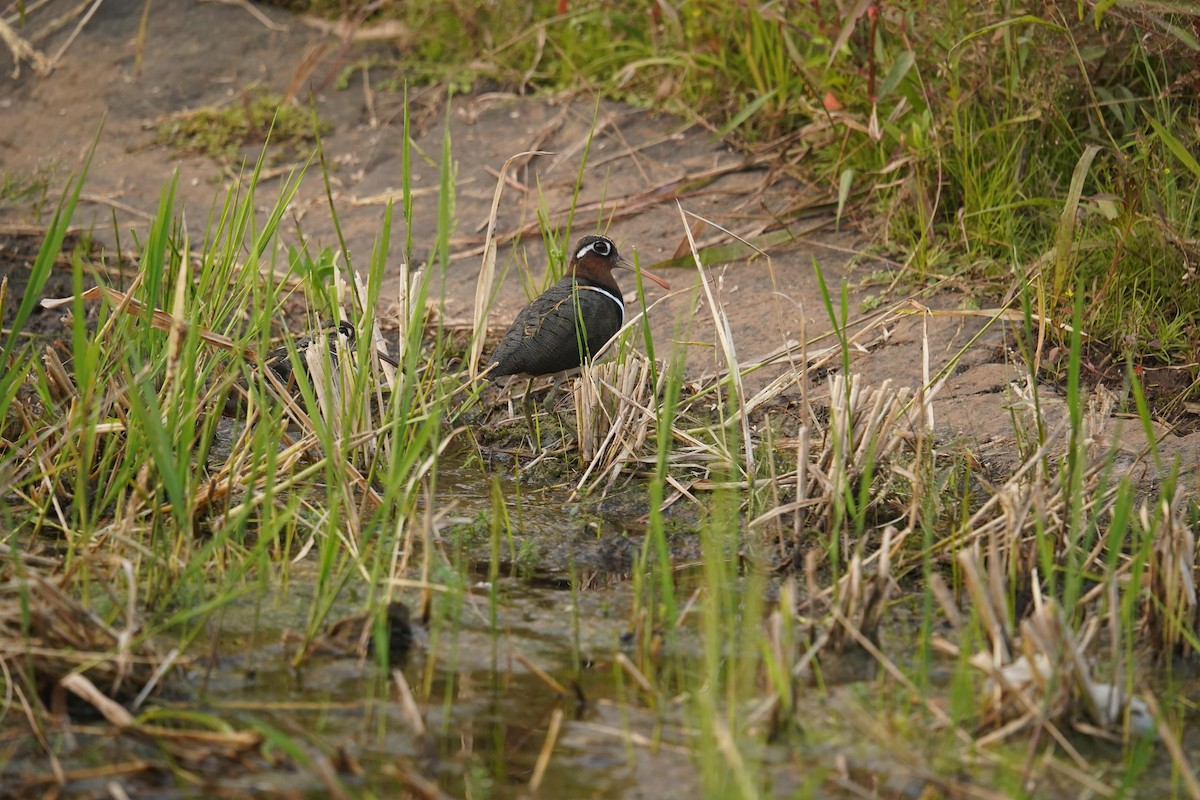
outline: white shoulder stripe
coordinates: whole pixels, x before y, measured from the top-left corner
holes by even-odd
[[[623,300],[607,290],[600,287],[587,285],[581,285],[577,287],[582,290],[592,291],[600,293],[612,300],[617,306],[621,314],[622,326],[624,325],[625,317],[625,306]]]

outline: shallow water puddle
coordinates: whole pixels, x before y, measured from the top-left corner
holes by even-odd
[[[705,690],[704,604],[695,602],[665,648],[655,693],[643,692],[620,659],[640,663],[632,630],[646,610],[638,607],[639,582],[628,576],[643,544],[637,488],[585,510],[567,503],[565,491],[516,486],[511,468],[493,475],[450,459],[439,471],[439,503],[453,506],[438,531],[440,554],[430,582],[446,588],[434,593],[429,623],[415,626],[413,643],[399,670],[414,699],[420,722],[407,715],[393,676],[375,657],[319,652],[293,666],[318,590],[317,558],[311,553],[265,592],[250,592],[211,615],[207,639],[191,645],[189,666],[153,704],[182,717],[205,718],[263,737],[265,744],[236,755],[178,759],[148,740],[77,720],[76,743],[54,748],[69,772],[114,764],[131,772],[69,781],[71,791],[105,793],[108,780],[120,780],[131,796],[178,797],[234,796],[524,798],[541,766],[539,797],[648,798],[723,796],[736,756],[763,796],[852,797],[869,788],[885,797],[910,798],[984,787],[987,773],[929,772],[942,759],[937,736],[919,727],[921,702],[881,672],[878,662],[858,651],[824,659],[817,685],[796,681],[795,709],[773,736],[762,735],[771,720],[755,716],[765,690],[755,684],[761,664],[753,664],[743,691],[715,697],[717,723],[735,731],[755,719],[756,734],[740,738],[734,755],[701,747],[694,694]],[[921,617],[911,602],[891,605],[880,646],[908,674]],[[679,533],[673,580],[679,605],[710,589],[693,553],[699,534]],[[729,594],[738,626],[762,624],[742,587],[773,593],[779,588],[731,570]],[[366,603],[362,580],[350,580],[325,620],[361,614]],[[929,673],[928,702],[941,703],[949,689],[949,666],[941,662]],[[497,480],[514,530],[493,534],[493,480]],[[16,764],[28,787],[52,785],[44,763]],[[1043,782],[1046,797],[1072,796],[1075,784]],[[738,637],[722,627],[718,658],[725,660]],[[420,595],[408,586],[396,595],[417,613]],[[1167,788],[1171,775],[1161,770],[1144,776]],[[1094,756],[1099,768],[1121,758],[1115,751]]]
[[[264,644],[246,653],[243,635],[233,629],[246,621],[234,613],[227,616],[220,651],[243,650],[243,655],[222,658],[196,699],[221,712],[250,715],[291,735],[341,751],[363,766],[361,780],[343,772],[342,779],[378,788],[390,785],[386,765],[398,756],[410,759],[419,771],[445,778],[487,764],[489,773],[500,768],[521,770],[523,760],[515,758],[506,766],[508,744],[523,731],[544,730],[551,707],[573,704],[573,700],[561,701],[521,665],[500,652],[510,648],[493,642],[485,624],[464,619],[456,634],[422,634],[402,671],[418,700],[430,740],[418,736],[403,715],[394,688],[372,658],[365,663],[352,656],[315,655],[297,670],[290,667],[295,648],[283,645],[284,630],[299,630],[305,622],[304,603],[289,602],[286,608],[265,614],[256,636]],[[542,661],[552,642],[521,642]],[[500,744],[500,759],[488,753]],[[294,588],[288,596],[294,600],[301,591]],[[495,670],[490,663],[493,651],[497,653]],[[520,637],[516,629],[509,636]]]
[[[618,590],[606,589],[583,593],[578,599],[580,669],[576,674],[571,592],[511,579],[500,580],[495,631],[489,623],[489,600],[485,586],[469,592],[461,604],[457,622],[436,618],[422,631],[402,669],[421,710],[428,737],[418,736],[402,713],[395,687],[383,678],[374,660],[316,654],[297,670],[290,667],[295,647],[284,645],[285,631],[302,629],[307,611],[297,576],[287,597],[268,598],[260,611],[248,605],[224,615],[216,665],[205,682],[198,678],[196,704],[225,716],[246,717],[349,757],[361,766],[361,775],[341,773],[343,781],[379,790],[397,785],[395,758],[409,759],[413,769],[435,778],[455,797],[488,787],[489,797],[517,796],[525,791],[555,712],[560,709],[565,723],[542,784],[550,796],[617,796],[645,779],[635,767],[651,753],[627,741],[629,735],[649,741],[656,717],[632,708],[617,695],[611,659],[628,624],[616,610],[625,602]],[[562,697],[532,672],[523,660],[545,671],[569,691]],[[667,753],[687,766],[687,756],[668,747]],[[285,785],[294,785],[297,775],[286,775]],[[258,786],[274,779],[259,774]]]
[[[301,771],[275,769],[264,763],[250,775],[215,776],[208,788],[215,791],[293,791],[325,797],[330,780],[319,775],[330,768],[349,791],[391,792],[409,787],[404,772],[431,777],[451,796],[517,797],[525,795],[555,716],[560,715],[558,736],[542,778],[542,797],[670,796],[685,784],[699,790],[685,747],[680,710],[643,711],[629,677],[614,678],[616,654],[627,650],[633,596],[622,576],[603,569],[605,559],[628,568],[628,553],[641,546],[641,536],[598,535],[598,529],[627,527],[622,523],[584,518],[564,507],[557,492],[527,491],[519,508],[511,500],[519,493],[509,473],[499,477],[514,526],[513,537],[502,536],[496,585],[488,584],[492,477],[454,462],[439,473],[439,497],[453,503],[454,524],[441,530],[442,549],[455,565],[465,590],[435,593],[428,626],[415,626],[414,643],[401,668],[419,708],[427,732],[422,736],[404,715],[392,677],[382,673],[374,656],[315,654],[297,668],[291,667],[310,611],[317,575],[309,564],[293,565],[287,582],[263,597],[237,600],[213,618],[212,663],[201,657],[189,673],[194,696],[173,705],[208,711],[257,729],[274,729],[302,744],[312,763]],[[346,590],[328,620],[362,611],[362,599]],[[420,598],[408,589],[398,595],[415,611]],[[528,665],[542,671],[566,691],[560,694]],[[330,767],[314,766],[323,757]]]

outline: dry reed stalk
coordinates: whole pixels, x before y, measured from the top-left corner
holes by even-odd
[[[535,664],[527,657],[523,653],[514,650],[513,655],[516,660],[528,669],[530,673],[554,693],[561,696],[567,696],[570,694],[566,688],[549,674]]]
[[[52,399],[60,404],[65,403],[77,397],[78,393],[74,383],[58,355],[55,348],[48,345],[44,350],[42,360],[47,372],[47,383]]]
[[[158,309],[150,309],[132,296],[132,292],[122,292],[103,286],[93,286],[79,295],[79,299],[91,302],[104,298],[113,304],[117,312],[125,312],[139,317],[150,311],[150,322],[153,327],[169,332],[177,328],[185,331],[191,326],[186,321]],[[213,346],[240,354],[252,363],[257,363],[257,355],[252,349],[241,347],[229,338],[205,329],[198,329],[197,334],[201,340]],[[72,304],[76,298],[72,295],[64,298],[46,298],[39,303],[43,309],[55,309]]]
[[[1159,500],[1157,524],[1152,524],[1151,513],[1144,504],[1139,511],[1142,527],[1154,537],[1148,560],[1147,596],[1144,604],[1142,627],[1149,639],[1149,644],[1160,658],[1173,654],[1192,656],[1196,655],[1200,618],[1196,587],[1196,534],[1190,525],[1179,516],[1172,498],[1163,496]]]
[[[539,754],[529,785],[530,791],[536,794],[546,773],[553,750],[557,740],[564,716],[562,708],[555,708],[552,713],[551,719],[545,740]]]
[[[835,333],[831,331],[811,339],[790,340],[751,363],[741,365],[741,375],[744,377],[760,369],[780,363],[805,365],[807,370],[819,370],[839,366],[843,355],[841,343],[816,349],[812,346],[822,341],[835,338]],[[886,344],[890,337],[889,328],[911,314],[908,301],[901,301],[888,308],[874,312],[847,324],[845,329],[857,328],[847,335],[851,361],[866,355],[876,346]],[[724,379],[730,375],[728,367],[718,370],[717,379]]]
[[[825,655],[837,657],[851,643],[861,648],[918,695],[916,688],[879,649],[879,629],[890,598],[898,588],[891,574],[892,553],[899,549],[907,535],[888,525],[874,556],[864,557],[861,542],[845,573],[834,586],[824,592],[818,589],[817,551],[809,551],[806,561],[807,595],[802,608],[794,579],[789,578],[781,588],[778,606],[768,620],[765,636],[777,671],[770,682],[772,689],[747,718],[746,727],[751,728],[777,716],[780,710],[792,707],[793,682],[811,680],[811,665]],[[949,718],[933,704],[925,702],[945,724],[950,724]],[[869,575],[864,567],[873,560],[878,566]],[[969,738],[961,729],[958,735],[969,743]]]
[[[136,642],[137,627],[135,583],[129,579],[130,568],[125,570],[127,591],[124,630],[114,629],[66,591],[70,575],[45,576],[27,562],[18,574],[7,561],[0,589],[0,662],[28,664],[34,682],[35,693],[49,691],[70,675],[87,676],[90,682],[106,685],[108,695],[131,700],[148,684],[161,678],[157,668],[163,661],[149,644]],[[102,563],[92,565],[99,575],[105,572]]]
[[[577,436],[581,458],[587,466],[577,484],[577,491],[584,487],[593,473],[597,473],[597,481],[589,488],[594,489],[607,475],[604,490],[611,488],[618,475],[643,454],[656,422],[655,408],[663,373],[658,387],[651,384],[652,364],[639,354],[629,353],[625,359],[584,367],[574,386],[574,404],[576,412]]]
[[[878,631],[886,606],[897,587],[890,573],[891,553],[894,547],[899,545],[908,534],[897,531],[893,526],[886,526],[879,549],[876,570],[868,575],[865,571],[861,542],[851,559],[846,574],[840,578],[834,590],[831,613],[835,621],[830,627],[827,649],[834,653],[841,653],[848,642],[856,637],[855,632],[873,642],[878,642]],[[838,620],[848,622],[853,626],[853,631],[843,624]]]
[[[47,57],[40,51],[36,49],[26,40],[17,34],[15,30],[4,20],[0,18],[0,39],[8,48],[12,56],[14,65],[11,77],[14,81],[20,76],[20,66],[23,61],[28,61],[36,73],[43,78],[53,72],[55,61]]]
[[[478,378],[478,367],[486,335],[488,318],[494,289],[496,262],[498,243],[496,239],[495,230],[503,189],[507,182],[505,177],[511,165],[534,156],[550,154],[535,148],[512,156],[505,161],[498,178],[488,218],[484,242],[483,258],[477,282],[472,321],[473,334],[468,356],[468,372],[472,379]]]
[[[654,697],[656,693],[653,686],[642,670],[638,668],[626,654],[618,651],[614,659],[622,669],[647,696]]]
[[[1167,718],[1162,712],[1156,699],[1152,693],[1147,692],[1145,698],[1148,710],[1156,724],[1156,731],[1168,752],[1178,773],[1182,778],[1191,800],[1200,800],[1200,783],[1186,756],[1183,746]]]
[[[1102,683],[1093,680],[1087,651],[1099,627],[1094,617],[1078,633],[1071,628],[1064,609],[1052,598],[1042,597],[1035,572],[1032,582],[1034,610],[1019,624],[1019,636],[1007,627],[1007,578],[997,572],[996,563],[1002,559],[995,553],[990,553],[984,566],[978,545],[958,555],[973,606],[991,642],[990,650],[973,655],[969,662],[987,676],[980,712],[984,734],[979,744],[987,745],[1033,727],[1044,729],[1083,770],[1088,765],[1062,733],[1066,726],[1088,734],[1106,736],[1127,722],[1130,732],[1140,735],[1150,732],[1154,726],[1144,700],[1128,695],[1122,682]],[[952,651],[957,649],[942,642],[938,649]]]
[[[848,378],[838,374],[831,377],[829,387],[830,405],[828,426],[816,458],[809,459],[812,435],[806,426],[800,430],[797,443],[799,460],[797,470],[777,477],[779,485],[796,485],[795,499],[753,518],[750,528],[757,528],[783,515],[793,514],[793,536],[783,557],[797,569],[804,533],[812,529],[825,530],[832,520],[836,501],[854,491],[857,483],[870,471],[877,484],[870,492],[872,506],[888,502],[895,477],[891,463],[903,444],[913,436],[908,388],[893,390],[889,380],[876,389],[865,389],[855,375]],[[844,552],[851,552],[848,541]]]
[[[715,328],[736,402],[735,408],[740,412],[746,408],[747,402],[745,389],[733,339],[731,327],[723,305],[718,304],[714,295],[681,204],[677,200],[677,206],[688,240],[700,281]],[[755,463],[753,439],[750,432],[748,417],[743,413],[739,413],[742,430],[742,443],[745,459],[745,477],[753,483],[755,474]],[[733,467],[735,460],[731,458],[729,466]]]
[[[659,205],[702,193],[703,187],[716,181],[722,176],[755,168],[756,164],[748,161],[729,165],[719,166],[671,179],[650,188],[619,197],[607,196],[597,200],[576,203],[574,207],[575,218],[581,218],[594,214],[602,214],[608,223],[640,215]],[[457,238],[451,243],[460,248],[450,255],[451,262],[483,254],[487,249],[486,240],[473,236]],[[517,241],[539,233],[543,222],[539,219],[493,236],[497,245]],[[781,232],[786,239],[791,239],[790,233]]]
[[[964,548],[976,541],[988,541],[989,557],[999,557],[996,568],[1006,575],[1029,575],[1037,562],[1036,538],[1048,535],[1056,539],[1055,550],[1060,553],[1075,545],[1068,538],[1073,491],[1065,468],[1050,474],[1048,467],[1052,452],[1069,446],[1069,415],[1065,410],[1063,419],[1053,427],[1045,426],[1048,432],[1042,445],[1030,454],[1010,478],[993,492],[956,535],[945,538],[934,547],[939,551]],[[1084,518],[1103,518],[1110,512],[1119,489],[1118,482],[1101,483],[1110,470],[1111,448],[1107,431],[1113,400],[1111,394],[1101,389],[1090,399],[1088,411],[1082,418],[1082,439],[1085,449],[1080,486]],[[1104,571],[1101,560],[1104,550],[1102,541],[1086,557],[1080,568]],[[1018,406],[1035,415],[1037,406],[1020,386],[1014,388]]]

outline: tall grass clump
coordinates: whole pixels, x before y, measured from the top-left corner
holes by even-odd
[[[62,612],[5,631],[4,648],[36,639],[46,645],[18,690],[35,705],[62,686],[108,713],[102,694],[142,693],[136,703],[165,682],[199,636],[216,636],[222,610],[238,600],[268,607],[283,602],[298,563],[312,588],[307,628],[292,641],[297,664],[317,648],[333,611],[357,596],[369,612],[360,644],[398,642],[399,586],[426,587],[432,578],[430,514],[439,458],[454,436],[445,430],[449,399],[461,379],[448,373],[441,332],[428,326],[425,305],[440,296],[439,265],[418,274],[403,268],[399,307],[415,310],[402,321],[397,369],[379,359],[394,346],[384,341],[377,316],[391,241],[392,209],[388,207],[370,261],[351,265],[345,247],[317,252],[305,244],[287,247],[279,225],[305,170],[287,175],[264,212],[260,161],[216,198],[198,241],[176,199],[177,176],[164,185],[157,209],[129,264],[115,265],[82,250],[71,254],[73,296],[42,303],[68,312],[66,345],[43,344],[22,332],[62,246],[85,176],[70,182],[48,231],[18,311],[5,325],[0,377],[5,577],[22,597],[5,595],[3,609],[16,612],[39,592],[56,598]],[[452,175],[443,172],[439,245],[445,267],[452,212]],[[356,348],[336,332],[338,322],[354,327]],[[428,589],[408,601],[423,613],[428,606]],[[58,654],[56,649],[89,653],[87,660]],[[386,667],[389,646],[372,649]],[[387,694],[386,670],[374,689]],[[236,740],[253,747],[256,733]],[[79,638],[90,624],[97,638]],[[131,716],[119,725],[142,725]]]

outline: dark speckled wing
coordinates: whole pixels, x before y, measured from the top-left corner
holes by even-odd
[[[569,275],[561,280],[525,307],[519,314],[492,355],[492,361],[496,366],[489,375],[493,377],[520,374],[545,375],[576,368],[598,351],[615,335],[623,323],[624,311],[617,298],[584,282],[577,287]]]

